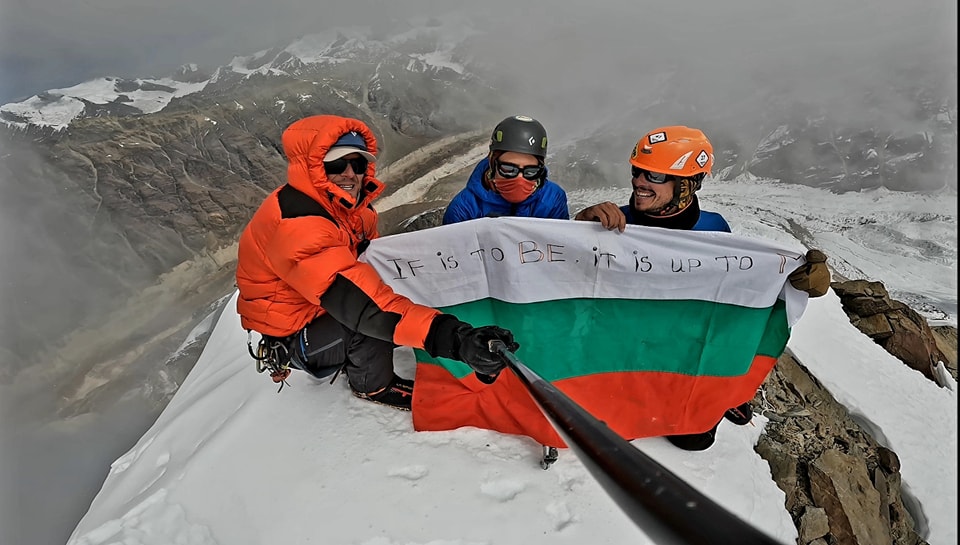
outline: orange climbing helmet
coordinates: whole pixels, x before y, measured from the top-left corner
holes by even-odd
[[[702,178],[711,171],[714,162],[713,147],[705,135],[701,130],[684,126],[668,126],[655,129],[642,137],[633,148],[629,163],[641,169],[683,178]]]

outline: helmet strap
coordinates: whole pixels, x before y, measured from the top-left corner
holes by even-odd
[[[486,189],[493,191],[495,191],[493,180],[495,173],[496,158],[500,156],[500,152],[492,150],[488,153],[487,159],[488,161],[488,167],[482,177],[483,184]]]

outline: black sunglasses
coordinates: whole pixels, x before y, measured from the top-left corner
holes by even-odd
[[[663,184],[671,180],[673,176],[661,173],[653,172],[635,166],[631,166],[631,174],[632,178],[639,178],[642,176],[651,183],[658,184]]]
[[[521,167],[515,164],[496,161],[496,170],[499,175],[505,178],[515,178],[521,175],[528,180],[538,180],[541,176],[543,172],[543,165],[536,165]]]
[[[365,174],[368,166],[368,160],[362,157],[348,159],[344,158],[340,158],[333,161],[323,163],[325,171],[328,175],[338,175],[343,173],[346,169],[348,164],[352,167],[354,173],[362,175]]]

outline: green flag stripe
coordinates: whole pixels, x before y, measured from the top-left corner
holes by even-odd
[[[494,324],[510,329],[522,346],[516,355],[541,376],[550,381],[591,374],[612,372],[653,371],[698,376],[732,377],[745,374],[756,354],[778,357],[782,353],[789,335],[785,315],[785,305],[779,299],[773,307],[757,309],[704,301],[682,300],[661,301],[651,300],[591,299],[558,300],[524,304],[507,303],[493,299],[484,299],[441,309],[476,326]],[[461,362],[434,359],[422,351],[417,352],[418,361],[442,365],[460,379],[473,371]]]

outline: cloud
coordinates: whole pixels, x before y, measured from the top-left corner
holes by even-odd
[[[805,89],[829,89],[839,77],[864,78],[874,66],[904,58],[956,70],[956,4],[947,0],[923,0],[915,3],[857,0],[835,4],[825,0],[791,3],[760,0],[653,2],[552,2],[527,0],[471,2],[460,0],[358,0],[320,3],[300,0],[172,0],[165,2],[117,0],[6,0],[0,13],[1,100],[103,75],[144,76],[189,62],[219,65],[233,57],[291,41],[298,36],[336,26],[373,25],[400,17],[466,10],[491,18],[491,40],[483,45],[487,53],[510,61],[506,64],[538,73],[564,68],[571,79],[586,80],[601,78],[615,86],[634,83],[653,67],[700,73],[703,92],[707,93],[713,78],[728,75],[747,82],[762,80],[769,71],[790,83],[803,84]]]
[[[895,94],[918,79],[937,80],[956,98],[956,4],[940,0],[929,0],[916,4],[856,0],[839,4],[818,0],[799,3],[738,0],[731,2],[657,2],[605,3],[589,10],[569,3],[555,8],[549,22],[517,19],[485,47],[501,72],[508,72],[531,102],[554,103],[560,123],[603,125],[626,110],[649,106],[648,97],[654,91],[688,105],[691,117],[716,117],[717,112],[754,111],[759,90],[781,95],[786,105],[793,99],[830,108],[831,115],[863,116],[868,106],[863,101],[866,94],[876,95],[871,117],[906,114],[911,106],[899,100]],[[678,112],[663,111],[665,119],[647,121],[652,125],[676,119]]]
[[[370,0],[335,3],[322,3],[299,0],[172,0],[164,2],[113,0],[90,0],[83,2],[68,0],[5,0],[0,12],[0,92],[0,102],[51,88],[67,86],[98,76],[147,76],[191,62],[215,65],[225,64],[235,55],[243,55],[288,42],[300,35],[340,25],[368,25],[407,13],[419,12],[439,2],[401,0],[383,4]]]

